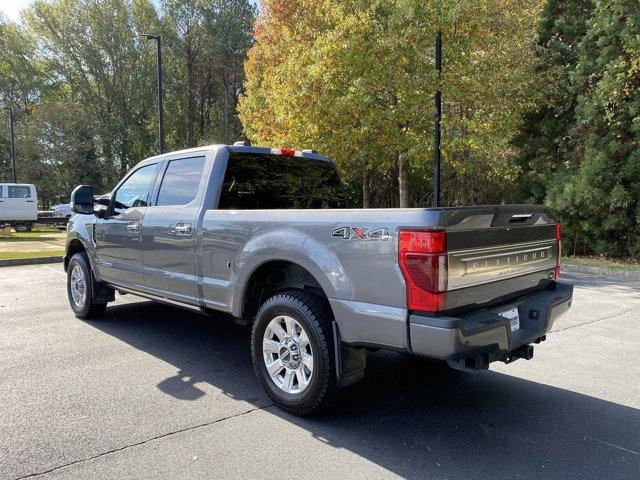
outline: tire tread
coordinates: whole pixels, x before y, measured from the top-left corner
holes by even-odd
[[[308,291],[292,289],[280,292],[266,300],[259,309],[256,315],[256,319],[260,318],[264,311],[278,304],[292,303],[301,311],[306,312],[306,318],[320,333],[319,337],[321,354],[325,357],[324,361],[330,366],[328,375],[324,376],[324,381],[313,403],[305,407],[301,405],[293,406],[278,404],[283,409],[295,415],[304,416],[324,410],[330,406],[334,398],[337,387],[334,360],[334,352],[332,322],[333,317],[327,304],[326,300]],[[257,329],[253,328],[251,345],[255,371],[258,376],[262,375],[256,360],[261,357],[262,353],[255,351],[256,342],[254,336]]]
[[[72,263],[74,260],[78,262],[84,270],[86,276],[88,273],[87,284],[88,291],[87,298],[90,304],[82,310],[78,311],[74,308],[71,298],[69,298],[75,316],[82,319],[93,319],[102,316],[106,309],[107,303],[93,303],[94,290],[94,286],[91,267],[88,256],[85,252],[80,252],[75,254],[74,254],[69,262],[68,270],[72,270]],[[67,280],[67,289],[68,285],[69,280]]]

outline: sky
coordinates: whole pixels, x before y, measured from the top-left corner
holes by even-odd
[[[0,11],[6,16],[12,20],[16,21],[19,20],[19,12],[27,7],[31,4],[33,0],[0,0]],[[152,0],[154,4],[159,5],[160,0]],[[252,3],[259,4],[259,0],[252,0]]]
[[[19,12],[30,4],[32,0],[0,0],[0,11],[6,16],[12,20],[19,20]]]
[[[31,4],[33,0],[0,0],[0,10],[3,14],[9,18],[14,21],[19,20],[19,12],[27,7]],[[160,3],[160,0],[151,0],[157,5]]]

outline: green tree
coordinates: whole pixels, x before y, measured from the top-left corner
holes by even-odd
[[[598,2],[588,24],[588,29],[579,47],[578,60],[573,77],[574,86],[578,92],[573,135],[576,145],[572,154],[576,159],[576,165],[570,175],[557,175],[552,182],[548,198],[551,204],[557,207],[564,217],[577,219],[577,233],[589,249],[603,255],[640,255],[640,147],[639,143],[640,131],[640,6],[636,0],[603,0]]]
[[[161,33],[163,41],[166,133],[168,148],[175,149],[206,142],[227,142],[237,139],[241,131],[235,108],[244,78],[242,63],[251,42],[251,28],[256,9],[248,0],[182,1],[165,0],[159,13],[151,0],[37,0],[23,14],[22,23],[12,23],[0,17],[0,106],[12,105],[15,109],[18,180],[36,183],[45,204],[69,192],[77,183],[91,183],[100,191],[108,190],[134,163],[157,152],[156,73],[156,54],[154,45],[142,38],[141,33]],[[0,117],[0,176],[9,178],[5,114]],[[197,55],[185,55],[186,48],[192,48]]]
[[[505,198],[504,191],[516,182],[517,168],[513,161],[518,152],[511,144],[513,137],[519,130],[523,113],[539,102],[540,79],[535,73],[538,63],[535,53],[536,34],[542,3],[537,1],[504,0],[457,2],[445,9],[445,46],[443,80],[444,107],[443,116],[443,190],[445,202],[455,205],[502,203]]]
[[[46,85],[43,65],[35,57],[36,45],[35,39],[22,27],[7,20],[0,14],[0,106],[2,110],[0,114],[0,181],[7,181],[12,178],[9,154],[9,127],[5,108],[11,107],[13,111],[15,128],[17,136],[16,149],[20,161],[22,154],[19,143],[22,123],[31,110],[33,105],[46,93]]]
[[[566,176],[575,166],[577,161],[574,157],[575,143],[572,131],[575,125],[575,110],[579,91],[570,80],[578,62],[578,46],[586,33],[587,25],[595,6],[593,0],[547,0],[541,14],[536,52],[538,63],[536,74],[540,79],[538,101],[533,108],[526,112],[521,130],[514,140],[514,144],[519,150],[517,162],[521,169],[515,189],[510,196],[514,201],[540,203],[545,201],[549,182],[559,170]]]
[[[169,108],[176,116],[168,121],[172,128],[170,144],[176,147],[191,147],[203,143],[227,143],[238,139],[242,132],[236,109],[244,78],[243,63],[251,43],[251,30],[256,8],[247,0],[218,0],[214,2],[199,0],[165,0],[162,5],[164,30],[168,48],[168,76],[167,103]]]
[[[27,25],[39,39],[42,56],[51,75],[52,82],[58,82],[54,93],[61,99],[74,99],[92,111],[97,122],[101,153],[119,174],[123,174],[130,166],[146,156],[153,150],[154,134],[147,119],[153,118],[154,97],[148,93],[154,91],[154,79],[150,74],[153,70],[154,63],[147,46],[140,37],[140,33],[155,29],[157,22],[155,10],[149,0],[60,0],[56,2],[37,0],[26,13]]]
[[[95,140],[99,127],[96,118],[81,104],[73,100],[55,99],[48,99],[36,105],[27,122],[23,126],[23,137],[22,141],[23,157],[20,162],[22,178],[29,174],[37,183],[40,197],[47,204],[58,201],[58,197],[68,195],[77,184],[93,185],[97,192],[106,191],[117,181],[116,177],[106,174],[110,169],[106,159],[100,156]]]

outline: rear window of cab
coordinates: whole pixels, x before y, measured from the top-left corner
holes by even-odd
[[[342,184],[334,165],[327,161],[273,154],[237,153],[233,152],[229,157],[218,208],[230,210],[271,209],[332,209],[347,208]]]

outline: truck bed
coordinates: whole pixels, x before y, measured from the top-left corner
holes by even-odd
[[[447,234],[448,289],[444,308],[437,315],[454,315],[507,302],[525,294],[544,289],[554,282],[554,270],[557,264],[556,221],[548,209],[542,206],[511,205],[453,208],[397,209],[281,210],[208,210],[203,217],[202,266],[203,301],[206,306],[241,315],[243,298],[235,294],[226,282],[230,278],[242,287],[248,280],[250,273],[266,261],[289,261],[300,265],[313,275],[327,294],[344,340],[355,344],[380,345],[398,349],[407,349],[407,288],[398,260],[398,234],[403,229],[443,231]]]

